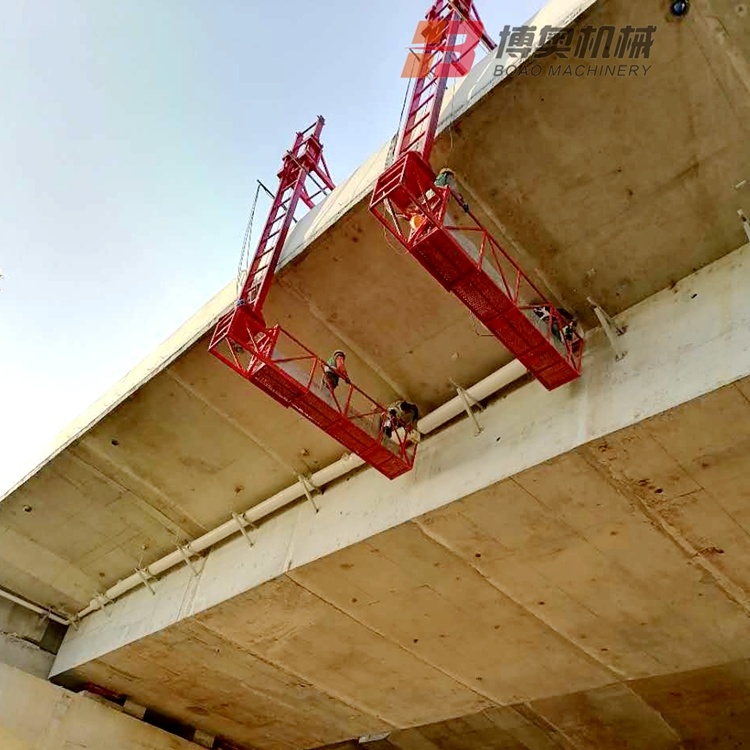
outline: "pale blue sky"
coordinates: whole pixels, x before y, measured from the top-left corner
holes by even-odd
[[[296,130],[307,127],[319,113],[327,118],[323,139],[334,180],[340,182],[392,135],[398,123],[405,85],[399,76],[415,27],[429,6],[428,0],[338,0],[263,2],[255,0],[6,0],[0,7],[0,267],[7,278],[0,280],[0,494],[40,461],[54,436],[169,335],[234,276],[256,177],[273,188],[281,157]],[[543,4],[542,0],[477,0],[490,35],[496,39],[502,25],[521,23]],[[264,220],[269,203],[260,203],[256,227]]]

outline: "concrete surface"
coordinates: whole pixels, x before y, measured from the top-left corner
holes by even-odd
[[[494,79],[492,61],[481,64],[446,105],[445,122],[457,121],[439,140],[434,162],[454,165],[480,213],[483,206],[513,250],[567,307],[585,314],[585,295],[592,294],[612,313],[626,308],[740,245],[744,237],[735,208],[750,210],[750,193],[731,188],[750,172],[745,135],[748,103],[746,26],[733,6],[698,4],[683,23],[668,23],[661,0],[631,2],[598,2],[577,21],[578,28],[588,23],[658,23],[652,75],[642,79],[523,77]],[[205,333],[233,296],[230,286],[180,332],[65,437],[74,441],[3,501],[0,511],[3,566],[0,583],[56,609],[75,611],[144,561],[149,561],[287,485],[300,472],[314,471],[342,454],[340,446],[307,423],[273,403],[205,354]],[[393,249],[365,207],[369,186],[387,157],[387,145],[289,238],[288,261],[269,297],[269,319],[282,322],[322,355],[341,345],[350,352],[350,369],[365,389],[386,402],[397,392],[428,410],[450,397],[450,381],[474,383],[509,359],[507,353],[412,261]],[[399,327],[399,347],[394,347],[393,325],[407,315],[410,325]],[[24,505],[33,508],[28,519],[18,520]]]
[[[316,747],[375,732],[420,726],[507,705],[532,704],[610,687],[630,696],[630,682],[725,666],[731,671],[750,656],[747,512],[744,476],[750,420],[750,331],[745,304],[750,283],[750,245],[624,313],[626,358],[617,364],[603,340],[591,347],[585,383],[540,398],[540,386],[531,383],[492,405],[480,417],[485,431],[477,438],[464,420],[425,443],[419,470],[393,483],[382,483],[368,470],[325,492],[317,515],[306,504],[263,525],[252,548],[240,537],[209,554],[196,580],[186,567],[164,578],[153,595],[143,588],[86,619],[78,632],[69,632],[55,666],[56,679],[68,684],[96,682],[246,746],[271,750]],[[633,723],[626,701],[618,710]],[[634,712],[652,715],[636,700]]]
[[[44,651],[34,644],[15,636],[0,631],[0,663],[5,664],[43,679],[47,679],[51,671],[55,655]]]
[[[56,674],[243,593],[294,568],[299,567],[515,475],[538,464],[682,404],[688,404],[722,386],[750,377],[750,311],[745,302],[750,292],[750,245],[742,248],[620,316],[628,331],[622,340],[628,355],[617,363],[603,334],[592,340],[586,359],[586,379],[548,394],[536,383],[527,384],[489,407],[480,417],[484,431],[478,438],[463,420],[423,442],[415,470],[391,483],[368,469],[326,490],[318,502],[319,513],[306,503],[292,508],[265,523],[254,536],[255,547],[251,549],[240,535],[209,553],[197,580],[185,565],[165,576],[156,587],[156,597],[144,587],[85,619],[78,631],[68,633],[55,666]]]
[[[64,635],[64,628],[33,612],[6,599],[0,598],[0,662],[45,679],[49,676],[54,658]]]
[[[600,25],[658,26],[648,76],[613,78],[550,75],[555,58],[535,58],[541,74],[494,78],[494,60],[481,63],[447,103],[433,165],[451,164],[475,210],[553,298],[591,323],[587,295],[627,323],[626,358],[616,365],[600,331],[592,334],[583,380],[549,395],[535,382],[516,389],[480,415],[485,431],[475,439],[467,422],[458,422],[424,443],[414,472],[392,483],[366,469],[326,491],[319,515],[300,505],[263,524],[253,550],[239,537],[210,552],[196,578],[184,567],[158,581],[156,596],[139,589],[70,631],[56,663],[56,680],[98,682],[166,714],[258,750],[316,748],[387,730],[393,734],[372,748],[729,748],[747,742],[747,660],[750,656],[747,465],[750,436],[750,251],[735,210],[750,212],[750,191],[733,187],[750,176],[750,37],[746,5],[726,0],[697,1],[684,21],[669,19],[664,0],[600,0],[594,4],[557,3],[538,20]],[[233,296],[233,283],[63,437],[55,455],[0,503],[0,584],[54,609],[78,611],[99,591],[206,530],[342,455],[338,444],[270,401],[206,354],[207,332]],[[391,246],[367,210],[368,189],[389,156],[388,144],[294,230],[269,301],[268,320],[279,321],[322,355],[342,346],[357,384],[384,402],[399,394],[428,411],[452,396],[450,379],[469,386],[509,360],[509,355],[413,262]]]
[[[353,742],[334,745],[330,750],[391,750],[395,748],[402,750],[601,750],[606,747],[621,750],[684,750],[688,748],[742,748],[750,744],[748,705],[745,697],[750,689],[750,664],[743,662],[661,678],[634,681],[626,685],[610,686],[533,703],[485,710],[479,713],[407,730],[393,732],[384,740],[363,745]]]
[[[46,682],[0,663],[0,749],[5,750],[100,750],[104,748],[115,750],[196,750],[197,746],[125,715],[86,698],[69,693]]]
[[[0,632],[10,633],[34,642],[39,643],[44,637],[48,622],[37,614],[6,599],[0,598]]]
[[[0,726],[0,746],[5,750],[31,750],[31,746],[27,743],[23,742],[17,738],[17,736],[12,734],[7,730]]]
[[[196,723],[249,747],[277,748],[313,747],[375,732],[411,728],[512,705],[570,741],[570,748],[677,747],[675,737],[706,742],[685,747],[734,747],[747,731],[747,660],[750,649],[747,609],[748,524],[743,515],[745,482],[717,468],[729,452],[745,465],[749,437],[736,431],[737,417],[749,410],[746,381],[576,450],[471,496],[288,573],[235,598],[81,666],[70,678],[90,680],[132,693],[136,700],[185,718],[199,705],[209,715],[195,716]],[[459,741],[433,740],[435,748],[475,747],[469,734]],[[447,736],[467,731],[458,721]],[[440,738],[441,727],[425,730]]]

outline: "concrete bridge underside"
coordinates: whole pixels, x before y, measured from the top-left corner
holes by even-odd
[[[155,596],[144,587],[89,618],[65,640],[55,665],[56,680],[72,686],[95,682],[245,746],[274,750],[317,746],[391,730],[396,746],[411,747],[426,733],[437,748],[455,746],[437,738],[467,726],[483,728],[487,745],[545,747],[555,740],[570,748],[618,747],[599,743],[625,732],[629,747],[679,747],[680,738],[714,737],[731,747],[724,707],[736,712],[737,732],[750,731],[745,699],[746,659],[750,658],[750,514],[746,481],[750,443],[750,314],[744,302],[750,289],[750,245],[625,313],[627,357],[617,363],[603,335],[592,338],[587,383],[543,396],[538,383],[526,384],[488,406],[480,417],[484,430],[479,436],[462,420],[424,443],[419,470],[393,484],[366,470],[325,490],[315,511],[307,502],[265,522],[251,546],[240,536],[210,552],[195,576],[186,566],[161,580]]]
[[[273,749],[322,746],[332,739],[389,731],[393,734],[374,748],[469,750],[493,749],[739,747],[750,740],[750,635],[747,594],[750,589],[750,519],[745,478],[750,444],[750,381],[743,381],[686,406],[595,442],[436,511],[285,574],[228,601],[107,654],[67,673],[65,681],[98,683],[248,746]]]
[[[583,11],[571,2],[554,3],[537,23],[658,27],[648,75],[618,79],[549,75],[554,58],[537,57],[544,75],[495,79],[492,61],[479,64],[446,105],[433,165],[453,165],[472,206],[550,295],[594,327],[589,295],[627,326],[624,359],[617,363],[601,330],[590,331],[583,379],[551,394],[528,380],[518,382],[481,412],[482,433],[475,437],[469,420],[456,420],[424,442],[414,471],[392,483],[365,468],[324,489],[318,514],[304,502],[263,521],[251,548],[239,534],[195,561],[196,572],[184,565],[97,611],[68,632],[53,669],[54,681],[74,687],[93,681],[168,716],[252,750],[355,747],[359,737],[390,733],[369,747],[414,750],[673,748],[734,748],[750,743],[750,537],[750,251],[736,209],[750,213],[750,188],[734,187],[750,177],[750,36],[745,6],[726,0],[697,1],[684,21],[670,20],[663,0],[599,0]],[[115,582],[342,456],[340,445],[253,389],[206,354],[207,333],[234,296],[233,283],[60,439],[59,451],[0,503],[0,585],[59,612],[76,613]],[[455,395],[451,381],[468,386],[508,363],[512,357],[408,257],[396,251],[367,210],[369,190],[388,158],[388,144],[294,229],[269,301],[268,319],[280,322],[321,354],[345,347],[356,382],[381,401],[405,395],[427,413]]]
[[[188,718],[249,747],[277,748],[314,747],[334,738],[392,731],[382,748],[632,748],[739,747],[750,740],[750,635],[747,594],[750,589],[750,523],[745,476],[750,445],[750,381],[746,380],[687,405],[590,444],[452,504],[297,569],[71,671],[65,680],[103,684],[172,715]]]

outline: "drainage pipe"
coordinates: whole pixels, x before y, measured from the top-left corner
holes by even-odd
[[[95,599],[77,615],[75,619],[81,619],[142,584],[146,580],[156,577],[181,563],[186,562],[186,558],[200,554],[240,531],[240,527],[252,526],[262,519],[305,496],[305,488],[301,481],[285,489],[189,543],[184,547],[169,554],[140,571],[120,581]],[[481,401],[524,376],[528,371],[518,360],[514,360],[465,391],[475,401]],[[308,480],[317,488],[321,488],[362,466],[365,461],[353,454],[348,454],[335,462],[313,474]],[[458,395],[418,421],[420,433],[427,434],[437,429],[463,412],[465,408],[462,398]]]
[[[5,599],[60,624],[69,625],[70,621],[54,613],[13,594],[3,589],[0,589],[0,597]]]

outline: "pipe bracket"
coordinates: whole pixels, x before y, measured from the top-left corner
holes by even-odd
[[[478,408],[481,412],[485,408],[471,396],[462,386],[458,385],[455,381],[451,380],[450,383],[456,390],[458,396],[461,400],[465,411],[474,424],[476,430],[475,435],[476,437],[482,433],[483,429],[474,412],[474,408]]]
[[[626,352],[621,345],[618,338],[624,335],[626,331],[626,327],[620,325],[591,298],[589,296],[587,299],[592,308],[615,354],[615,360],[619,361],[624,358]]]
[[[254,547],[254,543],[247,530],[246,526],[249,526],[252,530],[256,530],[258,528],[253,524],[246,521],[243,516],[238,515],[237,513],[233,512],[232,517],[246,541],[247,541],[250,547]]]
[[[313,507],[316,513],[318,513],[320,509],[316,503],[313,496],[315,494],[322,494],[321,489],[314,484],[310,478],[303,475],[298,475],[298,480],[300,483],[307,499]]]
[[[198,577],[198,572],[191,559],[192,553],[188,546],[178,545],[177,548],[188,568],[189,567],[194,577]]]
[[[139,577],[143,583],[146,588],[150,591],[152,595],[155,595],[156,593],[149,580],[153,578],[147,569],[137,568],[136,567],[135,572]]]

